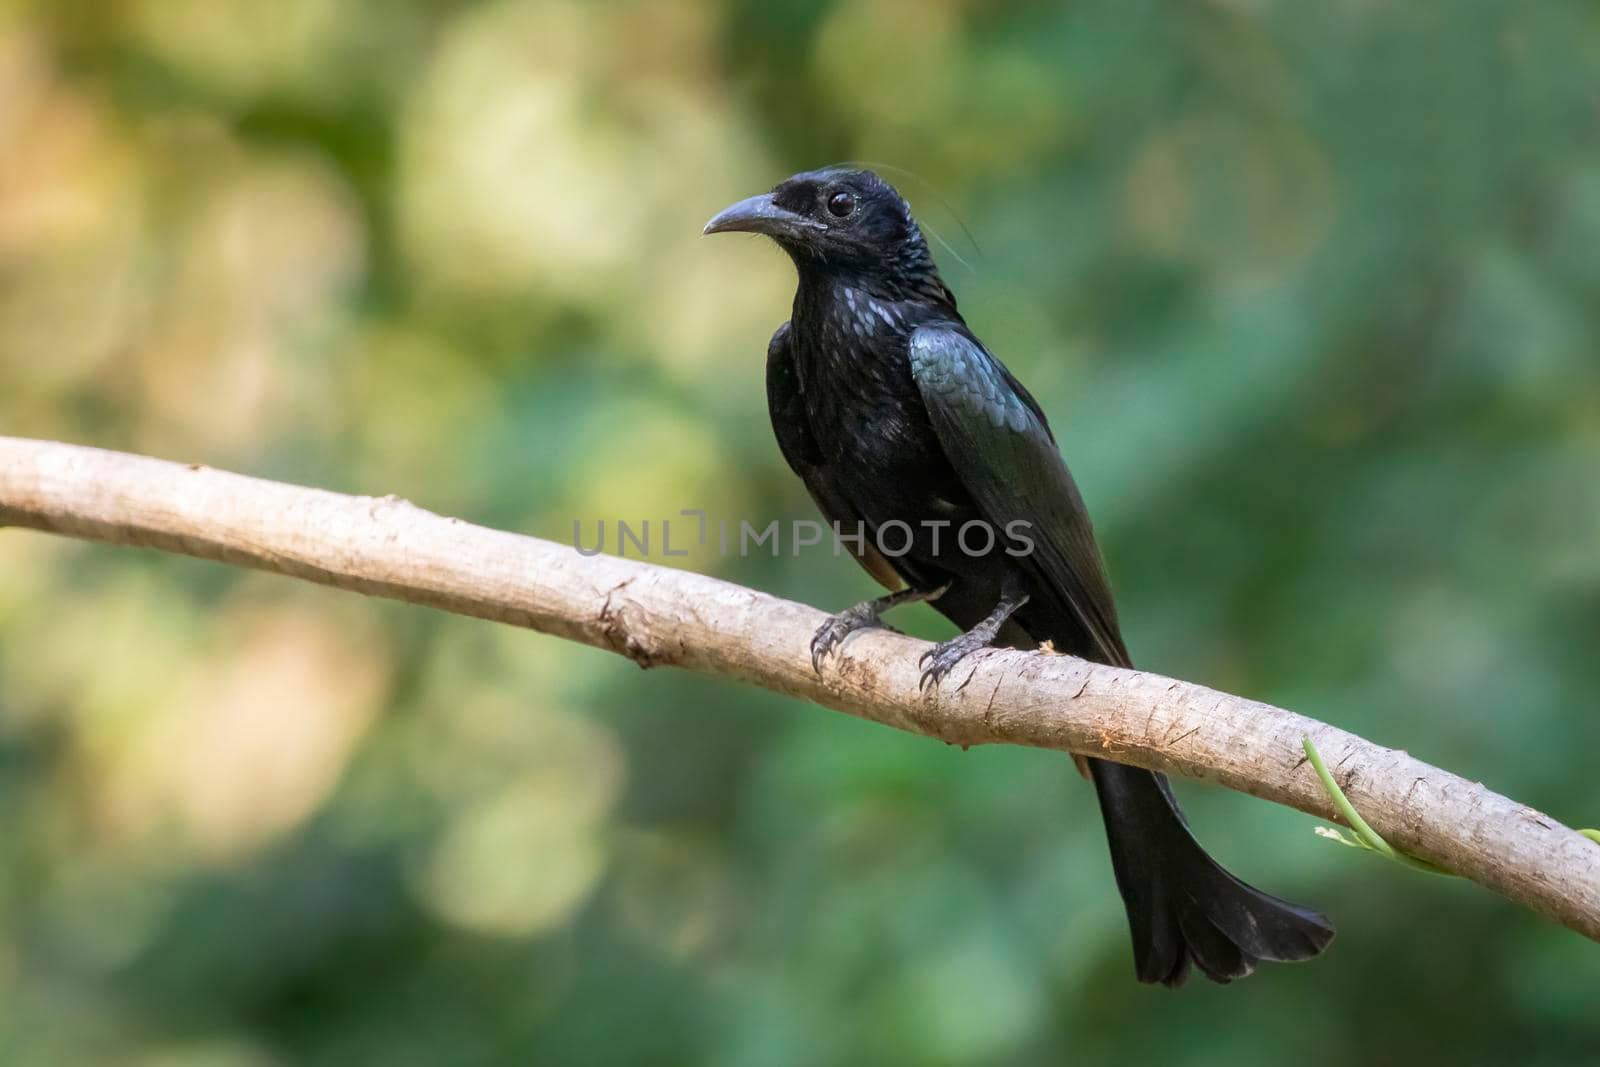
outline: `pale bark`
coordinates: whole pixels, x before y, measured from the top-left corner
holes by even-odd
[[[487,529],[427,512],[400,499],[353,497],[140,457],[51,442],[0,438],[0,522],[106,543],[147,547],[253,568],[519,626],[618,652],[645,666],[676,666],[743,681],[954,744],[1010,743],[1094,755],[1212,782],[1332,820],[1333,807],[1301,753],[1302,737],[1312,738],[1359,813],[1396,848],[1447,868],[1600,941],[1600,847],[1545,815],[1424,762],[1295,713],[1189,683],[1052,654],[994,650],[978,655],[930,692],[918,690],[921,641],[882,630],[853,636],[819,676],[811,665],[807,644],[824,616],[810,608],[701,575],[609,556],[582,556],[571,546]]]

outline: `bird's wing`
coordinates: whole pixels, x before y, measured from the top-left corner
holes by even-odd
[[[1036,579],[1036,589],[1084,632],[1090,645],[1106,663],[1129,665],[1106,573],[1081,496],[1060,454],[1039,405],[966,328],[954,322],[917,327],[909,343],[912,371],[940,443],[957,474],[1000,539],[1011,522],[1026,522],[1025,534],[1033,543],[1032,551],[1018,558],[1018,565]]]
[[[769,344],[767,364],[767,386],[769,413],[776,438],[786,462],[801,479],[826,520],[852,532],[858,529],[862,516],[834,487],[823,471],[824,458],[811,432],[790,342],[790,325],[786,321],[774,334]],[[873,545],[870,538],[861,538],[858,547],[855,541],[846,541],[855,557],[874,579],[890,590],[898,589],[904,581],[891,564]]]

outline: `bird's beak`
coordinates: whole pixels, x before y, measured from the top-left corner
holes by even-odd
[[[789,237],[798,238],[806,231],[823,229],[822,225],[804,216],[775,204],[772,194],[768,193],[748,198],[732,205],[711,219],[702,230],[705,235],[728,232],[745,232],[763,234],[774,237]]]

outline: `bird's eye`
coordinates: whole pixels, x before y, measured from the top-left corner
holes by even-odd
[[[855,197],[849,193],[841,191],[833,194],[827,202],[829,212],[835,217],[844,218],[851,214],[855,206]]]

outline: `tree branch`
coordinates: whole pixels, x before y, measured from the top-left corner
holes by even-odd
[[[0,437],[0,522],[101,542],[147,547],[244,566],[528,628],[623,654],[645,667],[671,665],[744,681],[955,745],[1009,743],[1087,754],[1212,782],[1332,820],[1334,808],[1300,749],[1303,736],[1312,738],[1357,810],[1395,847],[1478,882],[1593,939],[1600,940],[1600,846],[1542,814],[1407,755],[1291,712],[1180,681],[1057,655],[994,649],[973,659],[932,692],[920,693],[918,658],[927,643],[883,630],[854,636],[819,676],[810,665],[809,639],[824,617],[815,610],[707,577],[616,557],[581,555],[570,546],[482,528],[429,513],[397,498],[351,497],[136,456],[56,443]]]

